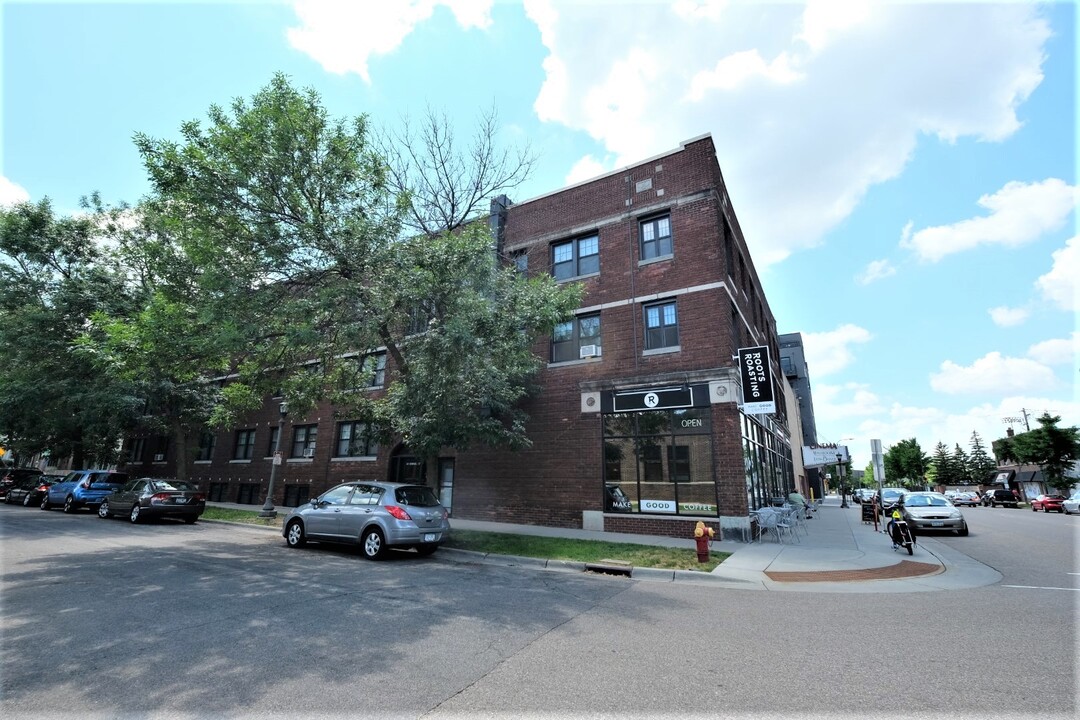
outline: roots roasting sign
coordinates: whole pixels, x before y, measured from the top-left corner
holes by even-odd
[[[767,346],[739,348],[738,353],[742,384],[743,413],[748,414],[767,414],[776,412],[771,366],[769,360],[769,351]]]

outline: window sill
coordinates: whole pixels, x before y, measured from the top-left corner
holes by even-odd
[[[331,458],[331,462],[375,462],[379,458],[376,456],[345,456],[343,457],[335,457]]]
[[[556,279],[556,283],[567,283],[579,281],[595,277],[599,277],[600,272],[596,272],[583,275],[574,276],[563,279]]]
[[[233,459],[229,460],[230,464],[249,464],[253,461],[250,459]]]
[[[674,253],[648,259],[639,261],[638,264],[639,267],[665,261],[674,261]]]
[[[681,352],[681,345],[645,350],[642,352],[642,356],[646,356],[666,354]]]
[[[596,356],[593,357],[567,361],[553,362],[546,363],[548,368],[557,368],[587,364],[600,362],[603,359],[602,356]]]
[[[193,464],[200,465],[208,465],[212,463],[212,460],[195,460],[194,459]]]
[[[307,463],[309,464],[314,462],[314,458],[290,458],[286,459],[286,463]]]

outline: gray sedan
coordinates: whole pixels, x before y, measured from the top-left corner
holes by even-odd
[[[424,486],[372,481],[356,481],[337,486],[306,504],[295,508],[287,515],[283,524],[283,534],[289,547],[300,547],[308,540],[360,544],[367,559],[381,559],[389,548],[415,548],[422,556],[432,553],[448,538],[450,531],[448,514],[430,488]]]
[[[909,526],[919,531],[930,530],[951,530],[962,536],[968,535],[968,527],[963,515],[944,495],[934,492],[909,492],[902,499],[902,513]]]
[[[105,519],[118,515],[126,515],[133,524],[152,517],[178,517],[189,523],[195,523],[205,509],[205,493],[199,491],[196,485],[184,481],[147,478],[139,478],[130,481],[120,489],[104,497],[98,508],[98,516]]]

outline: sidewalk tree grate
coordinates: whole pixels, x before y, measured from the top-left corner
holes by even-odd
[[[899,563],[887,567],[845,570],[811,571],[795,571],[789,572],[765,571],[765,575],[775,582],[842,582],[908,578],[936,574],[944,570],[941,565],[903,560]]]

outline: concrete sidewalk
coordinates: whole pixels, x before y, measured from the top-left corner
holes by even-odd
[[[723,540],[712,544],[712,551],[732,554],[711,573],[633,568],[632,578],[679,582],[700,582],[740,589],[783,591],[866,593],[917,592],[981,587],[1001,581],[1000,573],[928,536],[918,536],[913,557],[902,550],[892,550],[890,539],[871,524],[861,522],[861,507],[839,508],[839,499],[830,496],[806,524],[806,532],[798,530],[798,540],[779,543],[772,539],[748,543]],[[644,535],[513,524],[451,518],[452,528],[672,547],[695,551],[695,540]],[[528,558],[496,556],[444,548],[437,555],[454,561],[496,563],[568,571],[584,571],[584,564]],[[258,511],[259,506],[208,502],[212,506]],[[290,508],[278,508],[279,514],[286,514]]]

